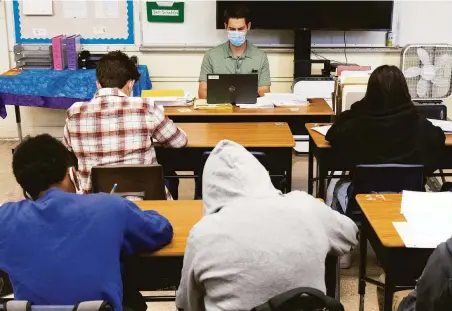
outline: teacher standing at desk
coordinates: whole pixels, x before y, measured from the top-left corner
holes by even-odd
[[[249,10],[242,4],[237,4],[225,10],[224,15],[224,22],[225,28],[228,34],[228,41],[210,50],[205,55],[201,67],[198,95],[200,99],[207,99],[207,74],[249,74],[254,73],[258,74],[258,95],[262,96],[266,93],[270,92],[270,73],[268,59],[266,53],[256,47],[245,39],[251,27],[251,23],[249,20]]]

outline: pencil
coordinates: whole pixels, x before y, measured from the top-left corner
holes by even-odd
[[[115,192],[117,185],[116,183],[115,183],[112,188],[110,194],[113,194]]]

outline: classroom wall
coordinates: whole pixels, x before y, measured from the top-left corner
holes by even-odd
[[[148,66],[154,88],[181,88],[196,96],[197,92],[199,70],[204,52],[200,51],[196,52],[181,51],[177,52],[158,52],[132,53],[139,57],[140,63]],[[46,132],[58,137],[62,137],[62,129],[65,119],[65,112],[61,110],[44,109],[40,108],[22,107],[22,126],[24,135],[33,135]],[[293,66],[293,54],[285,52],[268,52],[270,66],[273,92],[289,92],[292,84]],[[348,62],[363,65],[371,65],[373,68],[383,64],[399,65],[401,56],[397,53],[383,53],[379,52],[365,53],[357,53],[350,50],[347,52]],[[8,40],[4,39],[7,34],[6,29],[7,21],[4,13],[4,1],[1,1],[0,9],[0,73],[14,65],[12,53],[7,51],[13,48],[8,46]],[[0,119],[0,138],[17,138],[17,132],[13,107],[7,106],[8,116],[5,120]],[[344,53],[326,53],[322,55],[332,60],[345,62]]]

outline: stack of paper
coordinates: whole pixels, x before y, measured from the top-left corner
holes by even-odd
[[[257,102],[254,104],[237,104],[238,107],[245,109],[267,108],[274,108],[274,106],[271,100],[270,100],[264,96],[265,97],[261,97],[257,98]]]
[[[223,111],[233,111],[233,106],[230,104],[208,104],[206,100],[204,99],[197,99],[196,101],[195,99],[194,108],[196,110],[206,110],[222,112]]]
[[[295,106],[309,105],[309,103],[306,98],[296,94],[292,93],[266,93],[264,97],[262,97],[263,99],[268,100],[276,107]]]
[[[312,127],[311,129],[323,135],[324,136],[326,136],[327,133],[331,127],[331,125],[324,125],[326,126],[322,126]]]
[[[452,121],[447,121],[431,119],[428,119],[433,125],[439,127],[445,132],[452,132]]]
[[[178,107],[191,106],[193,103],[193,98],[188,97],[190,96],[178,97],[173,96],[170,96],[166,97],[153,97],[155,105],[160,105],[166,107]]]
[[[428,248],[435,248],[441,243],[452,237],[452,192],[429,193],[425,192],[420,192],[404,191],[402,197],[401,213],[405,216],[406,222],[394,222],[393,224],[407,247]]]

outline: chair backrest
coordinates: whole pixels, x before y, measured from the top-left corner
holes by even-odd
[[[0,310],[3,311],[112,311],[112,307],[110,305],[107,301],[85,301],[75,305],[33,305],[28,301],[14,300],[10,300],[4,304],[0,304]]]
[[[118,184],[115,193],[124,197],[139,197],[145,200],[164,200],[166,199],[163,169],[161,165],[117,165],[113,166],[97,166],[93,167],[91,172],[92,186],[92,191],[95,193],[101,192],[110,193],[111,190],[114,184]]]
[[[416,107],[419,113],[425,117],[431,119],[443,120],[447,120],[447,108],[445,105],[435,104],[415,104]]]
[[[313,288],[303,287],[290,290],[284,293],[278,295],[272,298],[265,303],[252,309],[251,311],[315,311],[319,310],[332,311],[344,311],[344,308],[339,301],[326,295],[320,291]]]
[[[399,193],[404,190],[419,191],[425,191],[424,178],[424,165],[386,164],[379,164],[377,165],[358,165],[353,172],[352,183],[349,188],[348,195],[347,215],[352,216],[350,215],[356,214],[358,210],[356,200],[355,198],[357,194],[384,193]]]

